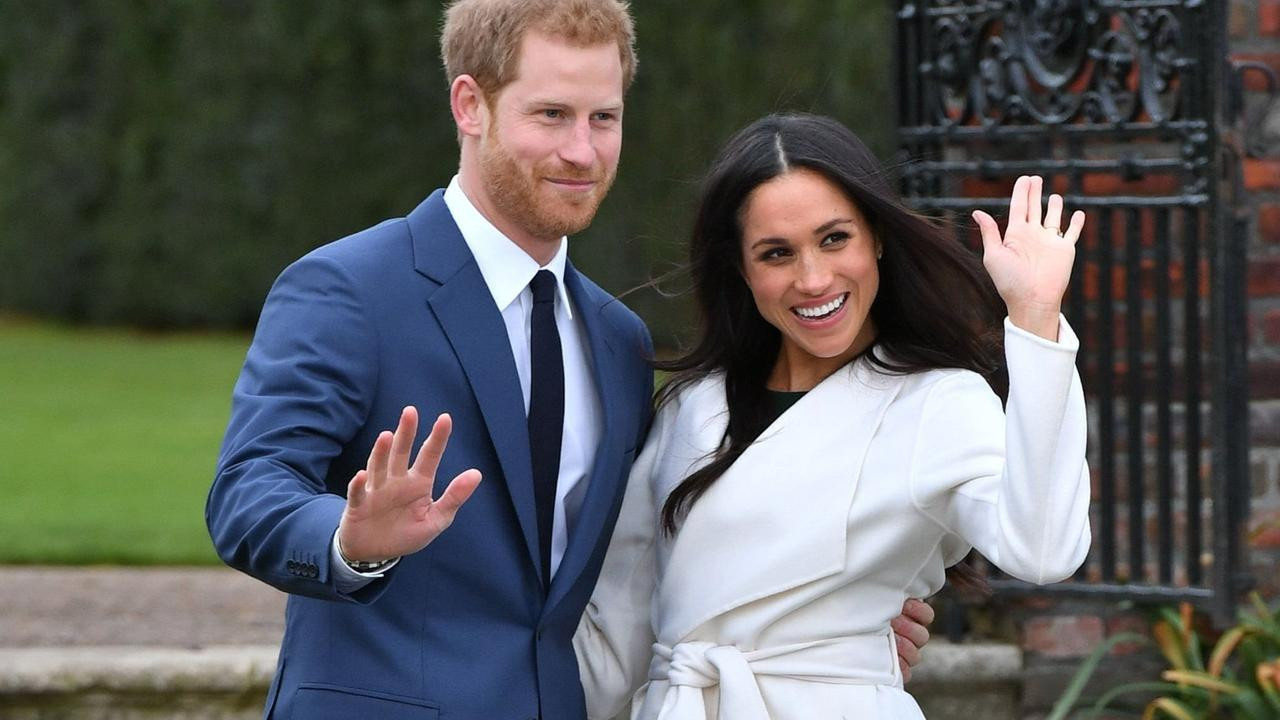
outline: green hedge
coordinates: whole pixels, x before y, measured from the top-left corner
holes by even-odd
[[[251,327],[270,282],[284,265],[310,248],[408,210],[453,173],[458,157],[436,42],[442,3],[413,0],[372,2],[209,0],[0,0],[0,308],[97,324],[129,324],[150,327]],[[628,103],[621,176],[595,224],[572,244],[576,262],[614,292],[638,285],[678,263],[698,176],[717,147],[734,129],[770,110],[811,110],[841,117],[884,153],[892,130],[890,14],[883,0],[635,0],[642,66]],[[668,343],[684,319],[680,307],[644,290],[629,298]]]

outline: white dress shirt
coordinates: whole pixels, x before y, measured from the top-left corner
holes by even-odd
[[[444,194],[444,200],[472,255],[503,319],[519,379],[526,413],[529,407],[531,378],[530,342],[532,295],[529,284],[539,269],[551,270],[557,282],[556,322],[562,345],[565,401],[564,418],[552,533],[551,576],[558,569],[586,489],[587,477],[593,464],[603,425],[586,333],[576,316],[564,282],[568,240],[562,238],[556,255],[542,267],[489,222],[465,195],[455,175]],[[330,560],[336,583],[342,592],[353,592],[383,573],[358,573],[345,564],[338,553],[336,531]]]

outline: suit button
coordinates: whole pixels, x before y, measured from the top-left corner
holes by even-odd
[[[294,560],[289,560],[286,565],[288,572],[292,574],[296,574],[297,568],[297,564]]]
[[[309,564],[309,573],[311,578],[318,578],[319,572],[318,566],[314,564]]]

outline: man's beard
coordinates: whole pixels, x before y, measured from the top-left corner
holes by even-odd
[[[614,175],[567,167],[557,168],[552,172],[544,172],[544,166],[534,166],[532,177],[525,175],[503,145],[490,132],[486,143],[487,147],[480,153],[481,174],[495,208],[502,216],[535,238],[550,240],[577,233],[588,227],[614,179]],[[572,180],[592,180],[597,183],[591,192],[582,194],[576,202],[548,187],[543,187],[540,178],[548,176]],[[538,192],[542,188],[545,198],[539,199]]]

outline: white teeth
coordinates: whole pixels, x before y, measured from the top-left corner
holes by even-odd
[[[795,307],[794,311],[801,316],[806,318],[813,319],[819,318],[830,314],[841,308],[847,298],[847,293],[821,306],[809,308]]]

